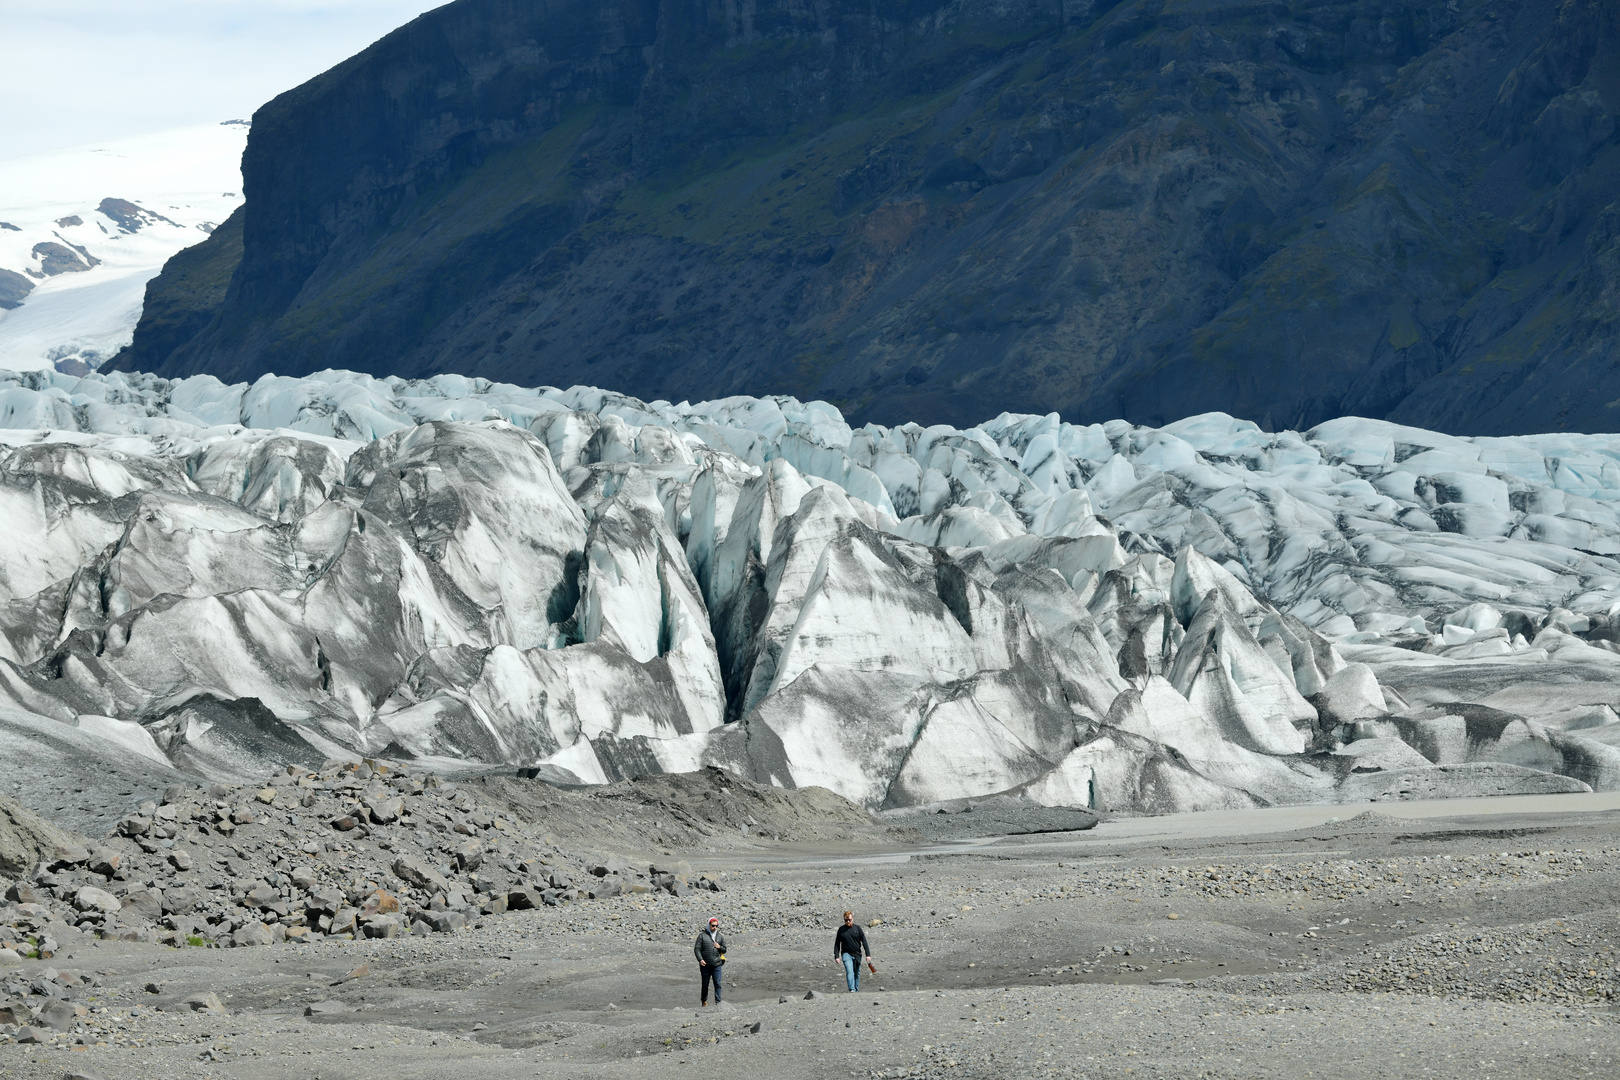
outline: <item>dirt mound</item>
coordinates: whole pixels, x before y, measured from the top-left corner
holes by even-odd
[[[1017,796],[997,795],[982,799],[955,801],[886,812],[884,816],[889,821],[914,827],[928,838],[935,840],[1091,830],[1099,821],[1101,816],[1087,809],[1072,807],[1048,807]]]
[[[791,791],[755,783],[711,766],[693,773],[644,776],[607,786],[584,789],[559,789],[540,780],[493,774],[465,783],[483,799],[569,845],[626,850],[702,848],[722,837],[729,848],[753,842],[890,844],[912,842],[919,836],[914,829],[889,825],[829,790],[815,786]]]
[[[1342,831],[1391,828],[1396,827],[1410,827],[1411,821],[1374,811],[1365,811],[1350,819],[1337,823],[1337,828]]]

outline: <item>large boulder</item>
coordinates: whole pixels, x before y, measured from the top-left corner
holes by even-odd
[[[12,878],[25,878],[43,862],[52,858],[54,852],[76,848],[82,849],[86,839],[55,826],[13,798],[0,794],[0,875]]]

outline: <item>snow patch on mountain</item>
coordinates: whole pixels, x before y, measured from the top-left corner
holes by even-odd
[[[143,307],[145,285],[177,251],[200,242],[241,203],[240,161],[248,130],[241,124],[207,124],[0,161],[0,366],[19,371],[61,365],[74,373],[94,368],[129,343]]]

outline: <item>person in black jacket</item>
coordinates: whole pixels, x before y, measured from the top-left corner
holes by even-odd
[[[833,956],[836,962],[842,962],[849,992],[859,992],[862,956],[871,957],[871,951],[864,930],[855,923],[853,913],[847,910],[843,914],[843,925],[836,931]]]
[[[718,917],[711,917],[706,929],[698,934],[694,947],[694,953],[700,965],[701,981],[700,1007],[707,1007],[710,981],[713,983],[716,1006],[722,1002],[722,970],[725,959],[726,945],[724,937],[720,934]]]

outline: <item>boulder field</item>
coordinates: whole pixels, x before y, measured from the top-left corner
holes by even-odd
[[[610,804],[634,826],[638,809],[658,813],[659,795],[630,784],[562,796],[565,806],[546,804],[543,824],[511,813],[502,791],[376,763],[330,763],[315,772],[288,767],[252,785],[175,783],[158,800],[145,802],[99,841],[53,829],[23,809],[7,813],[17,832],[36,838],[30,857],[0,866],[11,882],[0,910],[0,962],[47,958],[93,939],[236,948],[327,937],[349,940],[449,933],[506,912],[627,896],[684,896],[721,887],[680,859],[632,867],[623,857],[599,854],[603,845],[641,847],[714,835],[719,829],[705,806],[766,804],[759,831],[781,834],[783,819],[807,815],[843,825],[843,836],[867,842],[906,838],[906,830],[887,827],[827,792],[773,794],[716,770],[680,782],[689,810],[675,810],[667,828],[643,828],[630,835],[597,829],[591,855],[561,846],[555,832],[567,832],[569,819]]]

